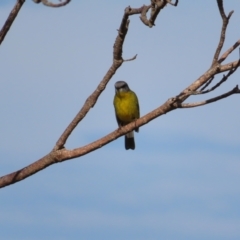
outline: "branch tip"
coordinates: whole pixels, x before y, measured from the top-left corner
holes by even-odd
[[[135,56],[129,59],[123,60],[123,62],[132,61],[136,59],[137,57],[137,53]]]
[[[232,11],[230,11],[227,17],[228,21],[234,12],[233,9]]]

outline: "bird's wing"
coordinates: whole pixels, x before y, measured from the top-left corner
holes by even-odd
[[[116,119],[119,127],[123,126],[122,125],[121,121],[120,120],[117,116],[116,111],[115,113]]]

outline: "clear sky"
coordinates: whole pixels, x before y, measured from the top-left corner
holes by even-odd
[[[184,240],[188,239],[201,240],[240,240],[240,133],[240,95],[234,95],[226,99],[202,107],[191,109],[179,109],[159,118],[140,128],[140,132],[135,135],[136,147],[135,151],[125,151],[123,137],[86,156],[52,166],[20,182],[0,190],[0,239],[15,240],[42,239],[61,240],[65,239],[156,240]],[[53,147],[57,139],[93,91],[111,65],[113,45],[125,6],[139,7],[150,2],[137,0],[107,1],[84,1],[72,0],[71,4],[55,10],[27,0],[0,48],[1,83],[0,94],[0,157],[0,172],[1,176],[24,167],[48,153]],[[140,102],[141,116],[159,106],[169,98],[178,94],[201,75],[209,68],[220,36],[221,18],[215,1],[204,1],[180,0],[177,8],[169,6],[161,12],[156,22],[156,27],[150,29],[143,25],[137,16],[132,16],[123,51],[123,58],[129,58],[138,53],[136,61],[124,63],[114,76],[94,107],[69,138],[66,147],[70,149],[82,146],[108,134],[117,128],[113,107],[114,83],[119,80],[127,81],[131,89],[137,93]],[[231,10],[235,11],[230,21],[223,52],[240,38],[240,0],[224,1],[227,14]],[[228,91],[240,83],[240,69],[229,80],[213,93],[199,97],[192,97],[187,101],[196,101],[210,98]],[[0,0],[0,23],[3,25],[16,0],[12,0]],[[236,60],[239,56],[236,50],[226,62]],[[220,75],[215,78],[216,82],[221,79]]]

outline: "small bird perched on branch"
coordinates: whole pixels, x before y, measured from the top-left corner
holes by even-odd
[[[131,122],[139,118],[140,116],[139,105],[137,95],[132,91],[130,89],[128,85],[125,81],[117,81],[115,84],[115,95],[113,104],[115,109],[116,119],[118,123],[119,127],[126,125]],[[125,135],[125,148],[126,150],[130,149],[134,150],[135,148],[134,133],[133,131]],[[140,128],[136,128],[135,131],[138,132]]]

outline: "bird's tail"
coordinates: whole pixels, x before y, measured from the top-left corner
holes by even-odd
[[[125,148],[126,150],[130,149],[134,150],[135,148],[134,133],[133,131],[125,135]]]

